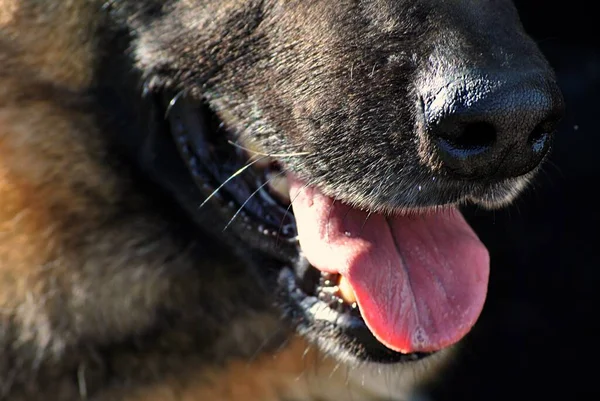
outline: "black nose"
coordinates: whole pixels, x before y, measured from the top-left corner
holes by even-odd
[[[563,112],[563,100],[559,89],[555,82],[540,74],[532,75],[519,74],[514,76],[505,76],[494,79],[466,79],[448,84],[433,97],[432,101],[424,106],[426,132],[432,142],[445,170],[457,178],[468,179],[499,179],[520,176],[534,169],[542,160],[549,150],[553,136]]]

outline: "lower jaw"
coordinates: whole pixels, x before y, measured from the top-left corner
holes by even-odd
[[[375,338],[368,328],[357,310],[351,310],[341,311],[337,308],[332,308],[330,303],[319,299],[317,295],[309,295],[303,291],[298,283],[298,276],[292,268],[283,267],[278,274],[279,299],[283,300],[283,309],[286,315],[299,332],[325,351],[330,353],[339,358],[359,362],[367,362],[391,364],[417,361],[436,353],[413,353],[405,354],[394,351],[386,347]],[[349,304],[344,308],[351,308]],[[306,260],[299,263],[305,264]]]

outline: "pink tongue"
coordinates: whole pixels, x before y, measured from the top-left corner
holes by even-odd
[[[290,193],[302,249],[310,264],[323,272],[338,273],[345,277],[353,289],[364,320],[375,337],[388,348],[403,353],[436,351],[455,343],[469,331],[480,315],[486,296],[489,271],[489,258],[487,250],[457,209],[453,209],[411,217],[389,217],[379,214],[370,215],[337,202],[290,176]]]

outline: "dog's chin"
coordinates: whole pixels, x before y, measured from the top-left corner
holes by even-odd
[[[161,127],[162,135],[173,137],[179,161],[185,164],[188,175],[200,195],[194,213],[210,213],[213,222],[219,222],[222,226],[212,228],[243,243],[269,261],[257,276],[273,295],[273,302],[277,304],[285,317],[298,331],[325,352],[342,361],[363,365],[405,363],[421,366],[442,360],[456,341],[444,339],[427,346],[396,346],[392,339],[385,344],[365,321],[360,303],[342,289],[344,277],[337,272],[329,272],[314,267],[306,256],[298,237],[298,227],[284,167],[286,158],[299,155],[269,155],[247,143],[238,143],[239,136],[227,131],[227,127],[205,105],[183,97],[160,97],[154,102],[158,112],[157,125]],[[532,173],[527,176],[492,184],[479,185],[470,183],[470,192],[457,191],[455,196],[447,196],[449,188],[461,188],[456,183],[442,184],[443,191],[420,192],[419,196],[429,200],[420,203],[413,198],[406,204],[410,207],[396,207],[396,212],[403,214],[420,215],[456,207],[460,204],[469,201],[487,208],[500,207],[510,202],[526,185]],[[469,331],[467,326],[459,336]]]
[[[517,197],[526,189],[535,175],[536,175],[540,167],[536,167],[534,170],[522,176],[505,180],[483,190],[476,194],[467,197],[466,201],[483,208],[489,210],[499,209],[507,206],[514,202]]]

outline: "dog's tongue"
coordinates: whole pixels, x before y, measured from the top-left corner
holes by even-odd
[[[311,265],[324,272],[341,274],[351,286],[365,322],[375,337],[388,348],[403,353],[436,351],[457,342],[471,329],[481,312],[486,296],[489,271],[489,258],[487,250],[457,209],[451,209],[419,216],[405,217],[389,217],[379,214],[368,214],[334,201],[315,188],[307,187],[295,178],[290,176],[290,193],[302,250]]]

